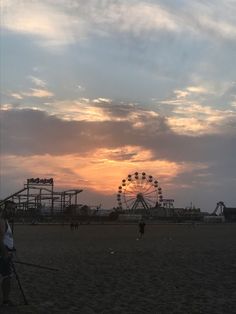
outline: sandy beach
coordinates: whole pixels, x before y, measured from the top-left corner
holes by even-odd
[[[153,224],[146,226],[145,234],[143,239],[137,240],[137,225],[80,225],[78,230],[71,231],[69,225],[16,225],[14,229],[18,260],[57,268],[61,271],[52,271],[16,264],[16,268],[29,303],[24,307],[22,296],[15,280],[13,280],[12,299],[19,305],[13,308],[0,308],[1,313],[33,313],[37,314],[70,313],[90,314],[94,313],[113,314],[165,314],[169,313],[182,314],[197,314],[201,313],[218,314],[231,314],[236,313],[236,224],[198,225],[194,226],[190,224]]]

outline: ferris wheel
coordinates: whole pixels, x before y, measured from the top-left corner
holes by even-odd
[[[148,213],[150,208],[154,208],[163,202],[162,190],[160,186],[159,188],[158,182],[152,175],[148,175],[144,172],[140,173],[138,171],[133,174],[129,174],[126,179],[123,179],[120,186],[118,188],[117,198],[118,204],[119,209],[126,210],[133,212],[139,209],[145,210]]]

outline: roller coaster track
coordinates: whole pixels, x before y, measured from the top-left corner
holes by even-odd
[[[2,206],[6,201],[19,194],[27,189],[26,187],[12,194],[4,199],[0,201],[0,206]]]

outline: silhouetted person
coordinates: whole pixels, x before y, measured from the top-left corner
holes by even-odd
[[[16,208],[16,204],[10,200],[5,203],[5,207],[2,212],[0,220],[0,273],[2,277],[2,285],[3,305],[9,306],[13,305],[9,298],[11,289],[11,279],[13,270],[12,269],[12,256],[14,249],[13,233],[8,221],[10,218],[14,217],[14,213]]]
[[[74,229],[74,223],[72,222],[71,221],[70,226],[71,231],[75,230]]]
[[[75,222],[71,222],[70,227],[72,231],[75,230],[77,230],[79,225],[77,221]]]
[[[139,228],[139,238],[142,238],[144,236],[145,226],[146,225],[143,219],[140,220],[142,221],[140,221],[138,226]]]

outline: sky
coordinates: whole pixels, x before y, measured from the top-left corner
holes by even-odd
[[[123,179],[137,171],[149,174],[158,180],[163,192],[163,197],[175,199],[175,205],[183,207],[193,204],[203,211],[212,212],[218,201],[224,201],[228,207],[236,206],[236,61],[236,0],[230,0],[98,0],[5,0],[1,2],[1,46],[0,50],[1,74],[1,119],[0,123],[1,159],[0,198],[5,197],[21,189],[28,178],[54,178],[56,190],[83,189],[78,201],[91,205],[101,204],[106,209],[117,205],[117,190]]]

